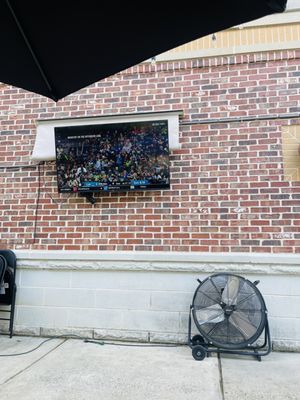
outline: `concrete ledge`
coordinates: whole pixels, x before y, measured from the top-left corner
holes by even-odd
[[[142,342],[148,342],[149,340],[149,336],[148,332],[144,331],[139,331],[119,330],[94,329],[94,338],[97,339],[105,339],[121,341],[121,340],[125,341]]]
[[[80,338],[91,339],[94,337],[94,333],[92,329],[69,328],[57,328],[41,327],[40,330],[40,336],[51,337],[68,336],[80,339]]]
[[[146,343],[180,343],[182,344],[187,343],[187,334],[153,332],[143,331],[135,331],[112,329],[91,329],[69,328],[59,328],[37,327],[27,327],[19,325],[16,325],[14,331],[15,335],[23,336],[31,336],[54,337],[62,335],[77,335],[83,338],[91,339],[91,338],[103,340],[126,341]],[[300,352],[300,341],[294,340],[284,340],[276,339],[272,341],[272,347],[273,351],[296,352]],[[5,332],[4,328],[1,332]]]
[[[296,352],[300,352],[300,341],[296,341],[278,340],[274,340],[272,344],[272,349],[275,351]]]
[[[62,252],[50,251],[46,252],[36,251],[16,251],[18,269],[59,270],[97,270],[120,271],[158,271],[181,272],[212,272],[229,271],[239,273],[264,274],[281,274],[300,275],[300,256],[293,254],[269,254],[265,253],[261,254],[225,253],[196,253],[174,252],[104,252],[66,251]]]
[[[41,336],[41,328],[39,327],[32,327],[20,325],[14,325],[13,334],[19,336]],[[0,324],[0,335],[2,334],[7,335],[8,333],[8,324],[3,322],[3,323]]]

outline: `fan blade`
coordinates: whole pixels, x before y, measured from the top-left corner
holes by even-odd
[[[229,318],[229,322],[237,329],[241,332],[245,339],[249,339],[250,338],[256,333],[257,329],[250,321],[245,313],[240,311],[234,311]]]
[[[229,276],[228,279],[227,283],[223,291],[222,296],[222,302],[230,306],[232,305],[236,305],[237,302],[237,298],[239,290],[239,283],[240,279],[238,277],[234,276]]]
[[[225,317],[224,316],[224,312],[222,308],[219,304],[215,304],[198,310],[196,310],[196,314],[199,325],[202,325],[206,323],[218,323],[223,321]]]

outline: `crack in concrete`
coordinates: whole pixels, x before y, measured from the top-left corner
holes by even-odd
[[[219,353],[218,354],[218,361],[219,377],[219,381],[220,387],[222,398],[222,400],[225,400],[224,383],[223,379],[222,368],[221,357]]]
[[[56,345],[56,346],[52,348],[47,352],[27,366],[23,369],[19,371],[15,374],[2,383],[1,385],[5,385],[16,377],[24,372],[30,368],[44,358],[49,354],[54,351],[59,347],[65,343],[68,339],[66,339],[64,340]]]

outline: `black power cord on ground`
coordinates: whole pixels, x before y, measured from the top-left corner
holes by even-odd
[[[84,342],[87,343],[91,343],[101,345],[121,346],[122,347],[145,347],[143,348],[151,347],[155,347],[170,348],[186,346],[187,345],[186,343],[180,344],[160,344],[148,343],[150,344],[143,343],[137,344],[113,342],[98,342],[95,340],[84,339]]]
[[[149,347],[150,348],[157,347],[166,348],[170,347],[170,348],[186,346],[188,344],[151,344],[153,343],[146,344],[140,343],[142,344],[131,344],[127,343],[109,342],[92,340],[73,334],[75,335],[69,334],[71,335],[61,335],[48,338],[32,349],[24,352],[19,353],[5,354],[0,354],[0,357],[9,357],[26,355],[33,352],[39,348],[44,344],[52,340],[65,338],[66,339],[79,339],[86,343],[90,343],[100,345],[102,346],[107,345],[113,346],[130,347],[141,347],[145,348]]]

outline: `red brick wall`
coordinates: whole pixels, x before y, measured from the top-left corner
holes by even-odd
[[[283,177],[281,134],[282,125],[300,124],[300,118],[259,120],[243,122],[209,123],[209,119],[284,115],[299,114],[300,86],[300,52],[289,51],[251,55],[159,63],[155,65],[140,65],[102,81],[56,103],[40,96],[4,85],[0,86],[0,165],[28,165],[35,138],[35,120],[40,119],[93,116],[124,113],[184,110],[180,126],[181,149],[171,152],[171,190],[147,192],[96,194],[97,202],[94,207],[83,198],[57,193],[55,163],[49,163],[40,167],[41,191],[36,215],[39,181],[37,168],[0,169],[0,246],[18,249],[26,248],[52,250],[114,250],[244,252],[300,252],[300,182],[284,182]],[[37,219],[35,241],[32,237]]]

